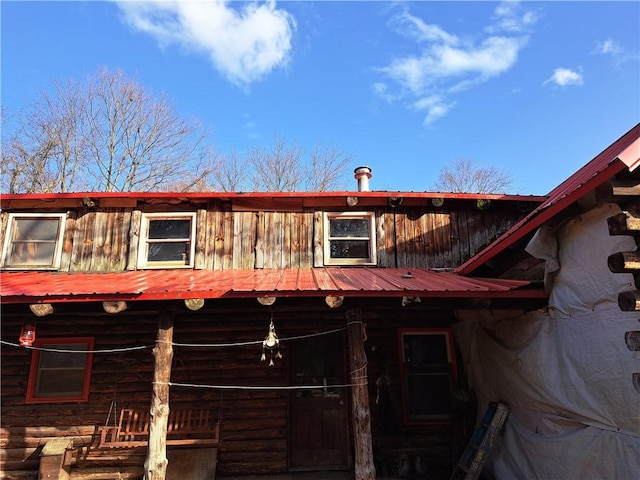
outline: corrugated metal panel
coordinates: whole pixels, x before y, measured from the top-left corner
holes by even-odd
[[[405,296],[440,297],[483,297],[544,298],[544,292],[538,289],[522,289],[531,283],[523,281],[465,278],[452,273],[438,272],[418,268],[409,270],[386,268],[356,268],[329,267],[312,269],[256,270],[157,270],[108,273],[3,272],[0,278],[0,290],[3,303],[24,303],[73,301],[182,299],[189,298],[237,298],[269,295],[278,296],[323,296],[327,295],[400,297]]]
[[[627,166],[635,166],[640,160],[631,158],[637,149],[636,145],[640,136],[640,123],[639,123],[574,174],[549,193],[547,200],[482,251],[455,269],[455,273],[467,275],[526,235],[530,233],[574,202],[587,194],[622,170]],[[623,155],[625,163],[619,159],[619,155]]]

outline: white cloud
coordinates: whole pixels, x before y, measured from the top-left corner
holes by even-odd
[[[446,115],[449,110],[453,107],[453,104],[444,102],[443,98],[438,95],[432,95],[434,96],[424,97],[418,100],[413,104],[413,108],[418,111],[426,111],[426,115],[423,122],[424,126],[430,126],[438,119]]]
[[[610,56],[613,60],[614,65],[618,67],[630,60],[638,60],[640,57],[637,52],[634,53],[624,48],[616,41],[613,39],[609,38],[601,42],[597,42],[595,48],[592,53],[606,55]]]
[[[561,87],[572,86],[579,86],[583,84],[583,77],[581,73],[565,68],[558,68],[554,71],[553,75],[543,82],[543,85],[554,84]]]
[[[523,12],[519,1],[513,0],[507,0],[500,3],[494,11],[495,23],[486,28],[486,31],[493,33],[498,31],[511,32],[523,32],[527,31],[536,23],[539,18],[538,13],[530,10]]]
[[[619,54],[622,50],[619,44],[615,40],[611,39],[608,39],[602,42],[597,42],[596,47],[594,53],[615,55]]]
[[[425,124],[429,124],[447,114],[454,105],[450,98],[457,93],[504,74],[516,64],[520,52],[528,43],[528,36],[524,32],[535,24],[537,17],[533,12],[522,11],[519,2],[510,1],[499,4],[494,13],[494,23],[478,34],[476,41],[448,32],[439,25],[430,24],[404,10],[390,19],[389,25],[392,30],[416,42],[416,53],[399,57],[377,70],[392,80],[399,93],[391,93],[390,85],[385,85],[385,91],[378,93],[387,101],[391,98],[402,98],[407,101],[407,106],[418,111],[426,111]],[[433,98],[439,98],[440,102],[432,105]]]
[[[235,85],[247,85],[264,77],[275,69],[286,66],[289,60],[292,36],[296,26],[295,19],[283,9],[277,9],[273,0],[265,3],[246,3],[235,9],[233,3],[226,0],[214,0],[191,2],[176,0],[148,0],[143,2],[118,1],[118,5],[124,14],[127,22],[134,28],[155,38],[161,46],[175,44],[207,55],[216,69]]]

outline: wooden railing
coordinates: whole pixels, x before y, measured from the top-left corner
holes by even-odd
[[[188,409],[177,409],[170,411],[167,428],[167,445],[192,445],[217,446],[219,442],[220,425],[209,410],[203,409],[192,410]],[[123,409],[120,414],[118,426],[105,426],[101,428],[100,447],[107,448],[129,448],[146,446],[148,442],[149,430],[149,412],[138,412],[131,409]]]

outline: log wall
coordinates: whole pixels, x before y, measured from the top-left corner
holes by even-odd
[[[175,313],[172,383],[206,386],[171,386],[169,403],[172,408],[208,408],[218,413],[221,426],[217,473],[221,476],[286,472],[288,467],[287,428],[289,392],[285,390],[250,390],[216,388],[223,386],[280,386],[288,384],[289,361],[286,340],[281,343],[283,358],[272,367],[260,361],[261,347],[272,313],[278,336],[285,338],[345,327],[345,312],[351,308],[362,308],[362,320],[367,324],[368,387],[374,445],[388,444],[390,438],[405,439],[418,436],[440,458],[450,450],[450,428],[419,426],[404,427],[399,423],[394,431],[385,431],[376,404],[376,381],[385,366],[395,379],[395,395],[400,396],[396,327],[441,326],[450,324],[450,313],[418,308],[399,309],[399,299],[377,302],[347,299],[342,307],[330,310],[321,298],[313,299],[280,299],[271,308],[262,306],[252,299],[207,301],[205,307],[195,312],[189,310],[180,302],[151,303],[137,302],[124,312],[112,315],[104,313],[101,304],[57,305],[54,314],[37,319],[37,337],[94,336],[96,351],[145,345],[150,348],[126,352],[94,354],[89,403],[28,405],[25,401],[31,353],[28,349],[4,345],[2,349],[2,412],[0,478],[33,478],[38,468],[40,451],[47,440],[63,436],[72,437],[75,450],[72,479],[88,478],[101,472],[110,477],[140,478],[146,449],[98,449],[98,428],[108,423],[113,425],[121,408],[148,409],[151,401],[153,362],[151,351],[156,337],[158,313],[169,308]],[[26,305],[11,305],[4,308],[2,340],[15,344],[22,323],[34,320]],[[230,344],[254,342],[239,347]],[[205,344],[197,348],[184,345]]]

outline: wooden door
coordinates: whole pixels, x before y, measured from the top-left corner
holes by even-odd
[[[335,469],[348,468],[350,461],[348,435],[348,401],[349,389],[341,386],[345,384],[345,362],[344,335],[339,333],[296,340],[290,344],[290,361],[291,385],[310,386],[315,388],[297,390],[293,390],[290,397],[289,434],[289,468],[300,470],[320,468],[327,469]]]

